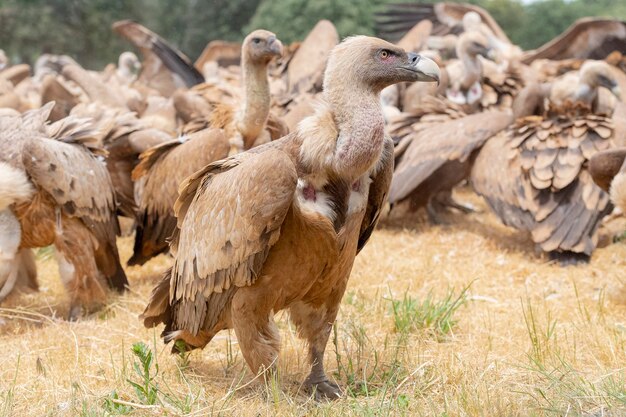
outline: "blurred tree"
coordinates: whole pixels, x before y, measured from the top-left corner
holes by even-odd
[[[118,54],[130,48],[129,44],[111,31],[111,23],[122,19],[131,19],[141,23],[170,41],[193,59],[199,56],[206,43],[214,39],[241,40],[244,33],[242,29],[256,9],[260,0],[44,0],[0,0],[0,45],[15,62],[32,62],[42,53],[68,54],[89,68],[100,68],[109,62],[116,62]]]
[[[411,0],[0,0],[0,45],[14,62],[33,62],[42,52],[69,54],[87,67],[97,69],[109,62],[115,62],[119,53],[131,46],[111,32],[110,27],[115,20],[126,19],[136,20],[167,39],[194,60],[208,42],[215,39],[241,40],[247,32],[257,28],[272,30],[285,42],[302,39],[319,19],[327,18],[337,26],[340,36],[374,33],[374,13],[390,1],[407,2]],[[606,16],[626,19],[626,1],[604,0],[541,0],[526,4],[519,0],[465,0],[487,9],[501,25],[512,41],[527,49],[538,47],[563,31],[575,20],[584,16]]]
[[[302,39],[320,19],[328,19],[334,23],[341,37],[358,34],[367,35],[374,35],[374,13],[391,0],[317,0],[313,1],[307,0],[263,0],[259,6],[251,21],[246,27],[246,31],[262,28],[274,31],[281,40],[288,42]]]

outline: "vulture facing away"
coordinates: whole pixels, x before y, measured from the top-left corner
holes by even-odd
[[[78,319],[83,309],[88,311],[106,302],[106,286],[122,292],[129,283],[120,263],[116,242],[119,227],[115,214],[116,206],[111,181],[105,166],[98,154],[102,150],[92,147],[97,139],[90,123],[74,117],[67,118],[50,125],[45,124],[54,103],[50,103],[40,109],[22,114],[3,114],[0,118],[0,203],[4,226],[11,224],[11,233],[2,234],[3,270],[7,261],[20,268],[19,250],[55,245],[61,277],[70,297],[69,319]],[[5,253],[5,247],[12,247],[13,253]],[[7,240],[17,240],[7,245]]]
[[[477,157],[471,176],[473,188],[485,198],[490,206],[505,224],[531,233],[533,241],[545,252],[565,265],[588,260],[597,244],[597,229],[602,218],[610,211],[609,196],[594,184],[588,168],[589,160],[596,152],[609,149],[615,137],[615,127],[610,114],[614,111],[605,102],[615,104],[616,100],[604,87],[615,90],[616,86],[608,64],[602,61],[587,61],[577,73],[562,76],[551,84],[538,85],[532,84],[520,93],[514,104],[517,120],[513,125],[487,142]]]
[[[253,372],[273,370],[281,341],[272,315],[279,310],[289,309],[291,318],[308,344],[311,372],[304,383],[317,397],[338,398],[342,392],[326,375],[323,367],[326,344],[356,255],[368,240],[384,204],[393,167],[393,143],[385,134],[379,92],[386,86],[399,82],[439,80],[439,69],[433,61],[402,49],[380,39],[360,36],[346,39],[331,51],[324,77],[324,105],[312,116],[302,121],[296,131],[281,139],[211,164],[185,180],[175,206],[178,230],[172,242],[175,263],[154,290],[143,316],[146,327],[165,322],[164,341],[183,341],[187,349],[202,348],[222,329],[234,328],[243,356]]]

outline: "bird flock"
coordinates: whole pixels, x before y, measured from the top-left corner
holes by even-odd
[[[431,223],[445,223],[444,210],[471,212],[474,208],[453,198],[453,188],[465,184],[475,189],[504,224],[526,232],[545,255],[566,266],[589,261],[598,241],[598,228],[606,215],[626,208],[626,108],[621,93],[626,87],[626,22],[584,18],[537,51],[524,51],[512,43],[490,14],[475,6],[441,3],[393,5],[377,16],[379,37],[353,36],[341,41],[331,21],[320,21],[302,42],[284,46],[276,33],[256,29],[239,44],[212,40],[195,63],[162,38],[134,21],[117,21],[112,29],[138,49],[142,58],[126,51],[102,71],[89,71],[66,55],[42,55],[33,66],[11,63],[0,53],[0,302],[17,289],[38,289],[34,249],[53,245],[61,279],[69,296],[69,320],[76,320],[104,306],[114,290],[123,292],[130,286],[116,246],[122,217],[131,226],[135,244],[128,265],[141,265],[159,254],[169,254],[174,260],[154,289],[141,318],[148,328],[164,324],[163,337],[178,352],[205,347],[219,331],[234,328],[244,359],[254,373],[275,371],[281,338],[273,319],[274,313],[285,309],[307,345],[311,370],[304,384],[317,399],[340,397],[341,389],[325,375],[323,354],[356,256],[368,241],[381,216],[403,214],[424,208]]]

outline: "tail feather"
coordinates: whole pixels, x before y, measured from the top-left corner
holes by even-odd
[[[143,320],[145,327],[149,328],[154,327],[161,323],[166,324],[166,330],[168,329],[171,323],[171,307],[169,301],[171,270],[170,267],[164,274],[162,279],[153,290],[148,303],[144,311],[140,316],[140,319]]]
[[[15,203],[28,200],[34,192],[34,189],[25,172],[11,166],[6,163],[0,162],[0,211]]]

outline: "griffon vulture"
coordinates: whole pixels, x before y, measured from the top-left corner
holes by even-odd
[[[0,207],[3,211],[3,221],[13,223],[13,232],[2,236],[2,246],[7,246],[6,239],[19,239],[19,245],[11,245],[14,250],[42,247],[54,244],[58,257],[60,274],[70,297],[69,319],[78,318],[84,309],[89,311],[105,302],[107,286],[123,292],[128,283],[120,262],[116,244],[116,235],[119,231],[115,210],[115,200],[111,182],[104,163],[95,154],[101,150],[92,147],[97,140],[89,122],[71,117],[46,126],[53,102],[42,108],[22,114],[6,114],[0,117],[0,179]],[[2,256],[14,264],[17,253]]]
[[[136,199],[139,207],[134,249],[129,265],[143,264],[150,258],[168,250],[168,240],[175,229],[176,221],[173,210],[180,183],[188,176],[210,163],[228,156],[230,152],[236,152],[250,148],[260,142],[268,141],[273,136],[279,135],[270,131],[277,123],[268,123],[270,112],[270,96],[267,67],[273,57],[280,55],[283,46],[272,32],[257,30],[248,35],[243,43],[242,61],[243,71],[244,96],[240,101],[240,111],[233,105],[217,103],[207,115],[208,119],[204,129],[165,143],[145,152],[140,156],[141,161],[133,172],[133,178],[137,183]],[[188,103],[187,96],[181,96],[177,99],[178,107],[183,102]],[[198,114],[204,124],[204,115]]]
[[[514,107],[517,120],[511,127],[490,139],[480,152],[472,170],[471,181],[475,190],[485,198],[490,206],[505,224],[531,232],[533,240],[542,250],[564,265],[588,260],[597,244],[597,229],[601,219],[610,211],[609,196],[593,183],[588,167],[588,161],[597,152],[610,147],[615,135],[609,103],[617,102],[603,86],[618,92],[608,64],[601,61],[587,61],[577,73],[564,75],[551,84],[541,86],[529,85],[516,99]]]
[[[304,384],[315,393],[316,397],[338,398],[342,392],[326,375],[324,369],[324,351],[356,255],[368,240],[384,203],[393,165],[392,142],[385,134],[379,93],[385,86],[402,81],[437,81],[440,71],[433,61],[405,51],[381,39],[359,36],[346,39],[331,51],[324,77],[324,105],[301,123],[296,131],[282,139],[209,165],[184,181],[175,207],[178,220],[178,230],[172,243],[175,263],[155,289],[143,316],[146,327],[165,322],[164,340],[183,341],[187,349],[202,348],[222,329],[234,328],[243,356],[254,373],[275,368],[281,340],[272,315],[281,309],[289,309],[291,318],[308,344],[311,371]]]

